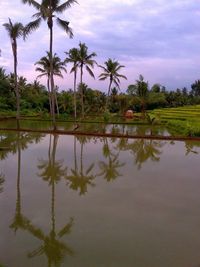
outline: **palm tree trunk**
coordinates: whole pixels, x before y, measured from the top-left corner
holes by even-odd
[[[108,106],[110,93],[112,82],[112,78],[110,78],[110,81],[108,89],[108,93],[106,101],[106,109],[108,109]]]
[[[58,117],[59,117],[59,110],[57,96],[56,91],[54,91],[55,93],[55,100],[57,113]]]
[[[81,70],[80,84],[81,86],[81,98],[82,112],[82,118],[84,118],[84,107],[83,92],[83,84],[82,80],[83,76],[83,67],[82,65],[80,70]]]
[[[50,86],[51,90],[52,104],[52,116],[53,126],[54,130],[56,130],[56,126],[55,113],[55,99],[54,88],[53,71],[53,55],[52,57],[53,51],[53,21],[51,16],[48,21],[48,24],[50,32],[50,49],[49,53],[50,59]],[[50,0],[50,8],[52,5],[52,1]]]
[[[76,76],[77,74],[75,69],[74,74],[74,120],[76,123],[77,113],[76,108],[77,110],[76,103]]]
[[[17,44],[15,40],[12,44],[13,53],[14,59],[14,80],[16,96],[16,110],[17,108],[16,114],[17,124],[17,128],[19,128],[19,124],[20,112],[20,101],[19,90],[17,78]]]
[[[51,99],[50,85],[50,77],[48,77],[47,80],[47,85],[49,100],[49,102],[50,114],[52,118],[52,102],[51,101],[52,97]]]

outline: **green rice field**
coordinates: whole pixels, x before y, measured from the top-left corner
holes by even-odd
[[[172,132],[185,135],[188,136],[200,136],[200,105],[195,105],[197,106],[188,106],[173,108],[156,109],[152,111],[149,112],[150,115],[155,118],[162,123],[168,124],[167,125]]]

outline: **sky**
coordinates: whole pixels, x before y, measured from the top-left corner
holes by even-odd
[[[200,0],[194,0],[97,0],[78,0],[78,4],[74,5],[63,13],[59,17],[70,22],[70,26],[73,30],[74,38],[70,39],[55,23],[54,28],[54,42],[53,49],[63,61],[65,57],[65,52],[74,47],[78,47],[79,42],[85,43],[88,47],[89,53],[95,52],[98,56],[94,59],[101,65],[109,58],[116,60],[121,64],[125,66],[120,73],[127,76],[127,80],[121,79],[120,90],[125,92],[129,84],[134,84],[141,73],[144,77],[145,81],[148,81],[150,88],[153,84],[158,83],[164,86],[169,90],[186,87],[190,90],[190,86],[195,80],[200,79]],[[18,74],[26,77],[29,82],[33,81],[39,73],[35,72],[35,67],[34,63],[44,56],[49,47],[49,33],[46,22],[42,22],[41,27],[30,35],[25,42],[21,39],[18,40]],[[24,5],[21,0],[0,0],[0,47],[1,51],[0,66],[5,68],[9,74],[13,69],[13,61],[10,40],[5,29],[2,24],[8,22],[8,16],[14,22],[22,22],[24,25],[32,20],[32,15],[37,12],[32,6]],[[84,71],[83,81],[91,88],[107,92],[109,80],[99,82],[98,77],[102,70],[97,67],[94,67],[95,80]],[[71,65],[67,64],[67,72],[62,79],[56,79],[56,83],[62,91],[73,87],[73,75],[70,73]],[[40,83],[46,84],[45,78]],[[65,0],[60,0],[61,4]]]

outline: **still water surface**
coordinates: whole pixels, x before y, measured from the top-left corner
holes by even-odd
[[[153,140],[83,137],[8,132],[0,132],[0,147],[4,148],[0,153],[0,267],[42,267],[47,266],[98,267],[198,267],[200,262],[200,142],[182,142],[158,141]]]

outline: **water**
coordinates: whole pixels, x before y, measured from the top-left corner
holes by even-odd
[[[0,208],[0,266],[7,267],[41,267],[46,266],[97,267],[197,267],[200,263],[200,234],[199,230],[200,222],[200,164],[200,142],[175,142],[135,139],[102,138],[49,135],[30,133],[1,132],[0,141]]]

